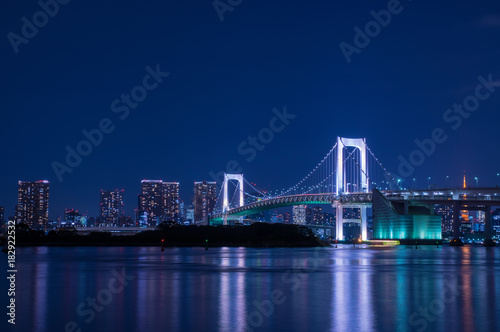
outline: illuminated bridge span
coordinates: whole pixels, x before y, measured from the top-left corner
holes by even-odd
[[[242,206],[227,210],[227,216],[243,216],[258,213],[266,210],[295,205],[317,205],[326,204],[331,205],[339,202],[346,207],[352,205],[358,206],[362,204],[371,204],[372,194],[370,193],[351,193],[350,195],[342,196],[336,196],[333,194],[323,193],[325,194],[312,194],[292,195],[280,197],[275,197],[259,200]],[[223,214],[220,212],[214,220],[220,221],[223,220]]]
[[[420,227],[423,219],[433,220],[435,239],[441,239],[440,217],[434,214],[434,204],[452,204],[454,208],[454,233],[457,240],[459,235],[459,210],[481,210],[486,212],[486,237],[491,236],[491,206],[500,204],[500,188],[452,189],[416,190],[402,190],[399,182],[384,167],[368,146],[365,139],[351,139],[338,137],[337,142],[321,161],[301,180],[290,187],[272,191],[259,190],[256,184],[251,183],[240,174],[225,174],[223,185],[219,194],[215,208],[211,215],[211,222],[227,225],[230,220],[242,220],[244,216],[276,208],[297,205],[311,205],[328,204],[336,208],[336,240],[343,240],[343,207],[360,208],[361,239],[367,241],[367,208],[374,208],[374,219],[380,220],[380,229],[385,228],[382,235],[387,234],[393,238],[405,233],[401,228],[403,224],[411,225],[414,233],[419,233],[420,238],[425,238],[425,232],[433,232]],[[439,231],[435,225],[439,217]],[[234,194],[229,197],[230,189]]]
[[[410,202],[425,204],[447,204],[451,201],[462,201],[461,204],[464,205],[500,205],[500,188],[490,188],[460,189],[423,190],[401,191],[380,191],[389,201],[397,202],[406,200]],[[349,195],[339,196],[332,194],[325,193],[323,194],[310,194],[283,196],[260,200],[238,207],[228,210],[227,215],[233,217],[244,216],[257,213],[271,209],[296,205],[319,205],[324,204],[333,205],[338,202],[347,207],[357,206],[365,204],[372,205],[372,193],[350,193]],[[223,214],[219,214],[212,220],[219,221],[223,221]]]
[[[335,197],[331,194],[305,194],[303,195],[294,195],[270,198],[256,201],[249,204],[234,208],[227,211],[227,216],[240,216],[258,213],[267,210],[282,207],[297,205],[313,205],[326,204],[331,205]]]

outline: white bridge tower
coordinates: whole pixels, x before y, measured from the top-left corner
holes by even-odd
[[[239,189],[239,205],[240,207],[244,205],[244,201],[243,180],[243,174],[232,174],[224,173],[223,194],[223,214],[224,216],[223,225],[227,225],[227,211],[229,210],[228,191],[228,183],[230,180],[234,180],[238,181],[237,191]],[[242,221],[242,217],[240,217],[240,222]]]
[[[336,187],[336,196],[338,197],[349,193],[345,191],[347,187],[343,164],[344,162],[344,148],[349,147],[353,147],[359,149],[360,153],[360,165],[361,191],[368,193],[369,191],[368,180],[367,176],[368,172],[367,165],[367,157],[366,138],[345,138],[337,137]],[[337,200],[334,205],[336,209],[336,240],[344,240],[343,229],[343,205]],[[366,206],[360,205],[361,215],[361,237],[363,241],[367,241],[367,223]],[[349,206],[352,207],[357,207],[359,206]]]

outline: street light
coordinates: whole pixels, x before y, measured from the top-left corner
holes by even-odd
[[[413,189],[416,189],[416,178],[413,178],[412,182],[413,184]]]
[[[428,189],[430,189],[430,183],[431,177],[428,177]]]
[[[476,188],[478,188],[478,177],[473,178],[476,180]]]

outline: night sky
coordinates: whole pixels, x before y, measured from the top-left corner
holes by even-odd
[[[68,1],[45,23],[43,15],[36,16],[42,26],[28,38],[22,39],[23,16],[31,23],[41,7],[34,1],[3,0],[0,5],[0,24],[3,35],[0,45],[1,68],[0,175],[0,206],[6,206],[6,216],[13,215],[17,197],[17,180],[48,179],[51,183],[50,219],[55,220],[67,207],[85,211],[91,216],[98,215],[99,189],[124,189],[126,213],[131,215],[136,207],[141,178],[180,182],[180,193],[183,201],[191,201],[194,181],[213,180],[208,173],[224,171],[229,160],[235,160],[242,168],[246,178],[262,187],[279,188],[293,185],[311,170],[333,146],[337,137],[366,137],[369,146],[390,171],[398,172],[399,156],[407,158],[416,147],[414,140],[428,139],[435,128],[442,128],[448,138],[410,175],[423,187],[430,175],[434,184],[443,185],[447,175],[457,186],[465,170],[471,184],[476,175],[481,186],[493,186],[500,182],[496,175],[500,170],[500,155],[498,151],[500,114],[500,83],[490,83],[491,94],[461,123],[444,121],[443,116],[449,108],[475,93],[479,75],[500,82],[500,3],[496,1],[402,1],[391,16],[391,21],[347,60],[339,46],[342,42],[355,46],[355,26],[365,31],[365,25],[374,19],[370,11],[388,10],[388,1],[308,1],[220,0],[219,15],[212,1],[94,1]],[[65,163],[67,145],[74,149],[85,137],[82,131],[97,129],[103,120],[115,130],[103,135],[102,142],[69,173],[63,174],[61,183],[53,169],[53,162]],[[240,154],[237,147],[249,137],[268,127],[276,112],[285,109],[295,116],[250,162],[250,154]],[[151,89],[143,101],[128,107],[119,99],[142,83],[148,72],[157,70],[164,74],[145,81]]]

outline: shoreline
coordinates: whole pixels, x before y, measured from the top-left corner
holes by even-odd
[[[206,245],[190,244],[172,244],[170,245],[164,245],[163,248],[218,248],[227,247],[236,248],[240,247],[245,248],[306,248],[327,247],[331,247],[331,245],[321,245],[323,244],[313,245],[308,244],[300,245],[284,245],[274,244],[262,245],[240,244],[219,244],[204,246]],[[15,246],[18,248],[37,247],[158,247],[160,250],[162,246],[157,244],[143,243],[134,243],[130,244],[116,243],[79,243],[75,244],[53,243],[26,243]]]
[[[308,227],[294,225],[257,223],[247,226],[192,226],[162,225],[155,230],[150,230],[131,235],[115,235],[109,232],[92,232],[88,234],[79,234],[73,230],[63,229],[47,233],[26,228],[18,229],[16,233],[16,247],[43,246],[78,247],[100,246],[104,247],[115,246],[123,246],[192,247],[253,247],[258,248],[281,247],[324,247],[330,245],[325,241],[319,240]]]

